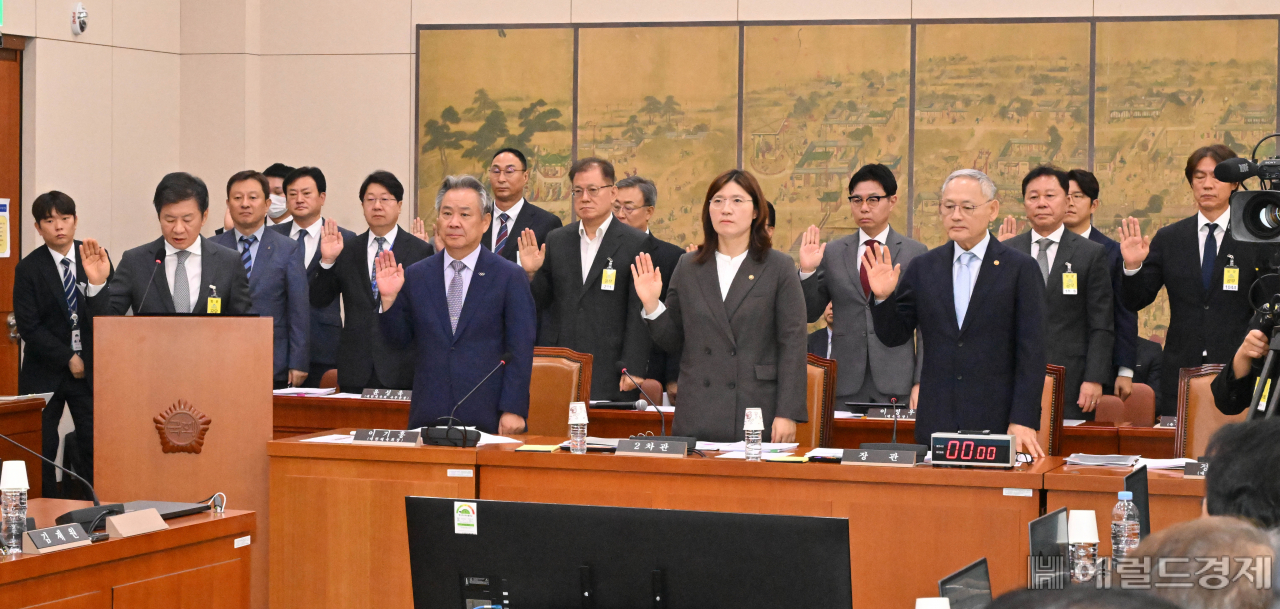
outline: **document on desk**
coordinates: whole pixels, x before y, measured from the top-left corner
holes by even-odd
[[[647,409],[647,411],[658,411],[664,413],[675,413],[675,407],[666,405],[660,406],[650,405]]]
[[[35,398],[40,398],[44,400],[47,405],[54,394],[52,391],[47,393],[33,394],[9,396],[0,396],[0,402],[23,400]]]
[[[1148,470],[1183,470],[1186,464],[1198,462],[1194,459],[1187,458],[1155,459],[1139,458],[1135,466],[1136,467],[1146,466]]]
[[[791,458],[786,460],[793,460],[797,458],[790,452],[781,452],[777,453],[762,453],[762,460],[768,461],[775,460],[781,460],[784,458]],[[745,452],[726,452],[716,456],[716,458],[735,460],[745,460]]]
[[[864,415],[854,413],[850,411],[836,410],[832,413],[835,419],[847,419],[864,418]]]
[[[588,436],[586,439],[587,448],[617,448],[620,439],[612,438],[601,438]],[[570,441],[565,441],[558,446],[567,449],[570,447]]]
[[[1086,420],[1078,419],[1063,419],[1063,426],[1068,427],[1079,426],[1086,422]]]
[[[844,449],[838,448],[815,448],[804,455],[810,458],[818,458],[839,459],[843,458]]]
[[[330,395],[336,393],[336,388],[302,388],[285,388],[273,390],[273,395],[282,396],[315,397]]]
[[[745,452],[745,442],[734,442],[730,443],[718,442],[698,441],[696,446],[697,450],[708,451],[733,452]],[[774,452],[793,451],[798,447],[798,443],[772,443],[762,442],[762,452]]]
[[[311,438],[303,438],[300,442],[322,443],[345,444],[349,444],[353,442],[354,436],[347,434],[331,434],[329,435],[319,436]]]
[[[489,434],[482,431],[480,433],[481,437],[476,446],[494,445],[501,444],[523,444],[523,441],[513,438],[502,436]]]
[[[1108,466],[1130,467],[1134,466],[1139,460],[1139,456],[1119,455],[1096,455],[1076,453],[1069,456],[1065,462],[1069,465]]]

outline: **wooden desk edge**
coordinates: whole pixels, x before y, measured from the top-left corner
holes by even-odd
[[[375,461],[430,463],[475,466],[477,462],[476,454],[479,449],[429,446],[418,447],[380,446],[303,442],[304,439],[329,435],[351,433],[352,429],[337,429],[270,441],[267,446],[268,457]]]

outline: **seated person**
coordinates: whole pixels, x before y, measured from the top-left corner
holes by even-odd
[[[833,327],[833,305],[829,301],[821,318],[824,323],[824,327],[814,331],[808,335],[808,353],[819,357],[830,358],[831,354]]]
[[[1236,415],[1248,408],[1263,362],[1269,348],[1269,340],[1261,330],[1251,329],[1237,350],[1231,362],[1225,366],[1214,380],[1211,387],[1215,404],[1222,413],[1228,415]]]
[[[1266,532],[1239,518],[1212,516],[1182,523],[1154,533],[1144,539],[1132,556],[1139,563],[1130,563],[1129,569],[1146,571],[1153,585],[1151,592],[1186,609],[1268,609],[1274,600],[1269,584],[1270,574],[1260,570],[1273,568],[1275,553]],[[1212,567],[1212,562],[1226,559],[1227,574]]]

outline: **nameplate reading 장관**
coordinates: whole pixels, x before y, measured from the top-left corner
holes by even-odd
[[[917,455],[915,451],[881,450],[869,449],[844,449],[841,465],[865,465],[899,467],[911,467],[915,465]]]

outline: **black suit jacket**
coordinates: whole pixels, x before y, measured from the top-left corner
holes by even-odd
[[[1065,367],[1064,416],[1071,419],[1092,419],[1092,413],[1084,413],[1077,404],[1082,382],[1104,383],[1114,380],[1113,362],[1114,324],[1112,287],[1109,261],[1104,247],[1065,229],[1056,251],[1045,288],[1045,352],[1047,363]],[[1033,239],[1039,237],[1030,231],[1010,239],[1005,244],[1030,256]],[[1065,295],[1063,276],[1069,265],[1077,277],[1076,295]]]
[[[553,230],[563,226],[562,220],[557,216],[525,200],[520,212],[513,224],[509,229],[507,240],[502,251],[498,253],[503,257],[516,263],[519,249],[517,236],[527,228],[532,229],[539,245],[544,244],[549,233]],[[491,222],[480,243],[487,249],[492,249],[493,226]],[[493,218],[497,218],[501,211],[495,207]]]
[[[1137,356],[1135,360],[1133,382],[1146,384],[1152,387],[1157,405],[1161,404],[1162,349],[1160,344],[1150,340],[1139,338],[1137,342]]]
[[[95,315],[124,315],[131,309],[136,314],[175,314],[172,294],[163,264],[156,262],[157,258],[166,256],[165,241],[162,237],[152,242],[130,249],[124,253],[114,275],[105,288],[96,296],[88,299]],[[209,298],[212,294],[211,285],[215,287],[221,300],[222,314],[239,315],[250,314],[252,305],[246,273],[237,252],[201,237],[201,279],[193,314],[205,314]]]
[[[673,244],[661,240],[649,233],[641,250],[649,254],[662,277],[663,282],[660,299],[665,300],[671,281],[672,274],[681,257],[685,253],[683,249]],[[678,380],[681,352],[669,353],[655,344],[652,348],[648,364],[646,378],[656,379],[664,385]],[[660,399],[660,396],[651,396],[655,399]]]
[[[320,268],[310,281],[310,297],[312,306],[321,308],[332,305],[341,294],[345,317],[340,336],[337,358],[338,382],[343,389],[364,389],[375,376],[388,389],[411,389],[416,358],[416,348],[412,343],[402,349],[392,348],[384,339],[378,325],[377,312],[380,305],[373,297],[367,249],[372,234],[367,230],[358,236],[345,237],[343,249],[331,269]],[[399,229],[391,248],[397,263],[407,267],[432,255],[434,251],[432,246],[403,229]]]
[[[64,382],[73,379],[68,364],[75,353],[72,349],[72,326],[68,307],[62,284],[62,272],[55,263],[47,246],[40,246],[19,261],[15,269],[13,296],[14,315],[25,349],[18,380],[20,395],[58,391]],[[76,261],[75,277],[79,288],[77,316],[81,333],[81,357],[85,364],[86,378],[91,378],[93,346],[93,317],[83,292],[87,284],[79,254],[80,241],[74,241],[73,246]]]
[[[1135,370],[1137,354],[1138,327],[1136,314],[1123,304],[1123,260],[1119,243],[1102,233],[1097,227],[1093,227],[1088,238],[1093,242],[1102,244],[1106,249],[1110,264],[1113,296],[1113,315],[1115,336],[1113,350],[1113,364],[1116,369],[1123,367]],[[1114,378],[1106,385],[1113,386]]]
[[[1044,345],[1044,281],[1035,260],[999,242],[992,234],[982,262],[962,327],[958,326],[955,310],[952,273],[954,245],[953,241],[916,258],[904,272],[894,293],[886,300],[871,307],[876,334],[887,347],[907,343],[917,327],[927,347],[924,351],[915,437],[917,443],[928,444],[932,433],[965,430],[987,430],[1003,434],[1011,422],[1038,430],[1046,364]]]
[[[343,325],[339,300],[335,298],[326,306],[318,307],[313,304],[311,308],[309,346],[311,367],[336,368],[338,346]],[[304,261],[308,282],[312,281],[320,271],[320,248],[317,242],[314,254],[310,261]],[[291,220],[285,223],[269,226],[269,228],[290,237],[294,222]],[[345,240],[357,236],[351,231],[339,226],[339,231]],[[303,256],[306,251],[299,247]]]
[[[1140,270],[1134,276],[1124,276],[1123,283],[1124,302],[1131,310],[1138,311],[1152,303],[1162,287],[1167,291],[1170,309],[1170,320],[1163,352],[1159,415],[1176,415],[1178,369],[1210,363],[1230,363],[1245,334],[1253,312],[1248,298],[1249,288],[1258,275],[1258,254],[1255,246],[1237,241],[1226,230],[1219,247],[1209,291],[1203,289],[1199,248],[1198,219],[1196,215],[1160,229],[1151,241],[1149,253]],[[1230,256],[1240,269],[1238,291],[1223,290],[1223,270]],[[1227,222],[1226,214],[1218,220]]]
[[[547,237],[545,261],[530,284],[539,309],[547,311],[547,323],[539,337],[538,345],[562,347],[594,356],[591,393],[592,399],[635,399],[637,392],[619,392],[620,374],[614,364],[621,360],[632,373],[645,370],[651,349],[650,337],[641,315],[642,306],[635,292],[630,271],[635,258],[643,247],[647,235],[613,218],[606,231],[585,282],[582,275],[579,231],[580,221],[549,232]],[[614,290],[602,290],[602,273],[611,261],[616,274]]]
[[[830,330],[825,327],[808,334],[808,353],[819,357],[828,358],[828,349],[830,342]]]

